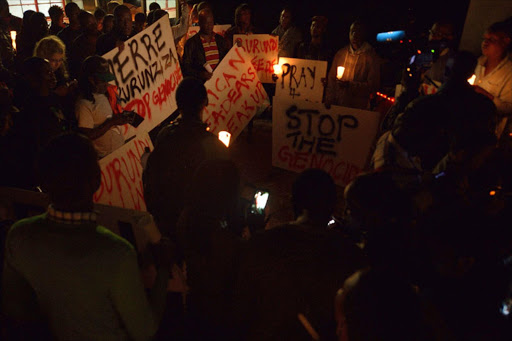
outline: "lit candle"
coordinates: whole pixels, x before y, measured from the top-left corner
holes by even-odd
[[[15,31],[10,31],[10,35],[12,42],[13,49],[16,50],[16,40],[17,32]]]
[[[470,85],[474,85],[475,79],[476,79],[476,75],[474,74],[467,80]]]
[[[345,69],[346,68],[342,66],[338,66],[337,69],[337,79],[340,80],[343,76]]]
[[[274,74],[278,75],[278,74],[282,73],[282,69],[280,64],[274,64],[273,67]]]
[[[225,131],[221,131],[218,133],[218,137],[221,142],[227,147],[229,147],[231,135],[229,132]]]

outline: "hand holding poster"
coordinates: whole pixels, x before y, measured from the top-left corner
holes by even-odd
[[[320,168],[329,173],[338,185],[345,186],[364,170],[373,144],[377,135],[380,117],[378,113],[356,109],[333,106],[328,111],[323,104],[279,98],[275,96],[273,110],[273,146],[272,165],[278,167],[297,172],[310,168]]]
[[[249,35],[233,35],[233,45],[236,46],[238,41],[244,50],[251,58],[251,61],[257,73],[259,78],[262,83],[273,83],[272,76],[273,72],[273,65],[278,63],[278,47],[279,37],[266,34],[253,34]]]
[[[181,69],[179,65],[169,20],[164,16],[151,26],[125,42],[122,48],[117,48],[102,56],[108,61],[111,72],[115,75],[115,83],[118,88],[118,93],[122,106],[127,110],[134,110],[141,116],[145,118],[137,129],[124,125],[123,135],[127,138],[133,136],[138,132],[148,132],[161,122],[177,109],[175,98],[175,93],[177,86],[182,79]]]
[[[323,98],[324,88],[322,78],[326,78],[327,72],[327,61],[322,61],[308,60],[289,58],[279,58],[279,64],[282,70],[276,83],[276,97],[304,100],[321,103]]]
[[[258,77],[249,57],[242,49],[235,46],[228,53],[214,71],[212,78],[205,83],[208,94],[209,103],[203,112],[203,121],[210,126],[210,132],[216,134],[220,131],[227,131],[231,133],[231,140],[233,142],[257,112],[264,110],[269,104],[268,97]]]
[[[142,211],[146,211],[146,206],[143,195],[142,174],[142,165],[140,160],[147,146],[152,152],[153,146],[147,133],[141,133],[129,142],[112,153],[108,155],[99,161],[101,172],[101,184],[94,196],[94,202],[114,206]]]

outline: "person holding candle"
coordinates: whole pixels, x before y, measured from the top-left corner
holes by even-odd
[[[368,108],[370,94],[378,89],[380,84],[380,65],[379,58],[374,50],[366,40],[365,35],[365,25],[359,21],[355,21],[350,28],[350,44],[337,52],[333,60],[328,76],[328,80],[325,104],[328,109],[331,104],[363,109]]]
[[[493,24],[486,30],[481,47],[483,56],[479,58],[475,71],[476,76],[474,86],[475,91],[484,95],[493,101],[497,108],[498,116],[498,123],[496,129],[496,133],[499,139],[505,129],[510,132],[511,128],[510,121],[507,125],[507,121],[512,114],[512,62],[508,57],[508,51],[512,37],[508,25],[503,22],[498,22]]]

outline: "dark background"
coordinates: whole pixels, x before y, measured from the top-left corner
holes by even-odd
[[[309,32],[310,18],[315,15],[323,15],[329,17],[329,38],[335,47],[340,47],[348,43],[348,31],[351,23],[356,19],[362,19],[370,25],[370,38],[375,39],[375,33],[392,30],[409,29],[411,34],[427,32],[433,22],[439,19],[453,22],[459,37],[462,32],[468,6],[470,0],[440,0],[418,1],[394,0],[387,1],[381,0],[329,1],[321,0],[297,1],[283,0],[247,0],[253,9],[254,21],[257,27],[265,33],[270,33],[278,24],[281,9],[285,6],[290,6],[296,13],[296,24],[303,29],[305,33]],[[233,24],[234,9],[244,1],[230,0],[210,0],[209,2],[213,5],[216,22],[222,24]]]

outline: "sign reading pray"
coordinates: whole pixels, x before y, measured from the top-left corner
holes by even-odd
[[[140,133],[132,140],[99,161],[101,172],[101,184],[93,198],[95,203],[99,203],[107,205],[114,206],[141,211],[146,211],[146,206],[143,195],[142,170],[141,158],[147,147],[152,152],[153,146],[150,138],[147,133]]]
[[[135,135],[139,132],[148,132],[160,123],[177,109],[175,94],[177,86],[183,78],[177,55],[171,28],[168,18],[164,16],[155,23],[125,42],[121,48],[117,48],[102,56],[108,61],[110,70],[115,75],[115,84],[118,88],[118,102],[126,110],[134,110],[145,119],[136,129],[126,124],[123,128],[123,135],[127,138]]]
[[[279,37],[266,34],[253,34],[249,35],[233,35],[233,45],[239,44],[244,50],[251,57],[251,61],[257,73],[259,78],[262,83],[273,83],[272,76],[273,72],[273,65],[278,63],[278,49]]]
[[[338,185],[345,186],[365,169],[379,128],[379,114],[375,112],[336,106],[326,109],[323,104],[275,97],[273,107],[273,143],[272,165],[296,172],[300,172],[309,168],[317,168],[322,169],[329,173]]]
[[[278,79],[276,83],[276,97],[312,101],[312,102],[321,103],[323,99],[324,87],[322,79],[326,78],[327,70],[327,61],[306,60],[290,58],[279,58],[279,64],[281,67],[281,71],[278,75]]]
[[[235,46],[228,53],[214,71],[212,78],[205,83],[208,94],[208,105],[203,112],[203,121],[208,124],[212,133],[216,134],[220,131],[228,131],[231,135],[231,141],[234,141],[244,128],[248,124],[255,114],[264,110],[269,104],[268,97],[251,62],[251,58],[242,49]]]

